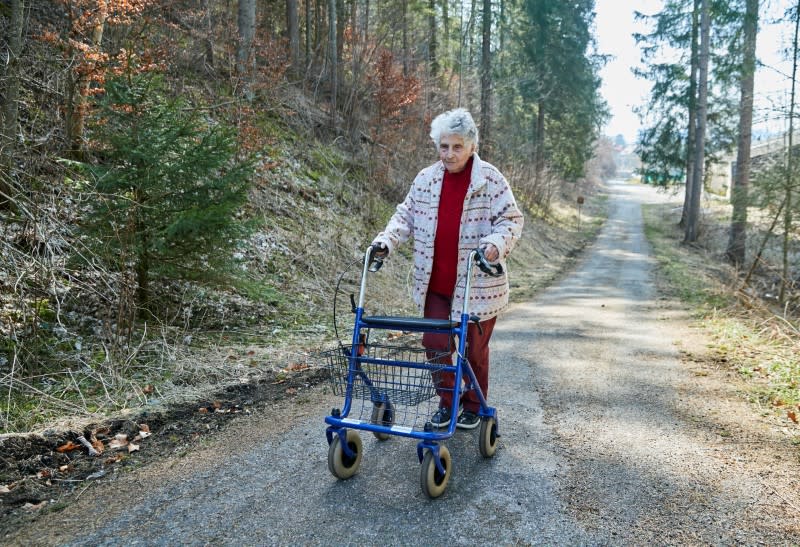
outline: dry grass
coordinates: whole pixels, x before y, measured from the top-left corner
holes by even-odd
[[[743,287],[740,275],[724,261],[724,251],[727,244],[727,224],[729,220],[729,207],[723,203],[709,203],[705,212],[702,245],[690,247],[681,244],[682,232],[676,227],[680,212],[667,205],[650,206],[645,209],[646,232],[661,266],[661,279],[667,290],[692,306],[698,322],[711,337],[710,358],[736,371],[749,383],[752,401],[766,412],[774,412],[795,423],[800,413],[800,332],[798,318],[787,313],[790,308],[775,306],[771,298],[762,298],[774,272],[767,268],[759,268],[751,286]],[[758,240],[758,229],[764,225],[757,220],[751,241]],[[777,251],[774,247],[767,250],[766,256],[774,256]]]

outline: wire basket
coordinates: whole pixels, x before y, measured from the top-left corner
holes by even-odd
[[[374,403],[390,403],[394,405],[414,406],[429,400],[436,395],[438,372],[449,365],[438,362],[449,356],[449,352],[440,352],[432,353],[424,348],[373,344],[355,346],[357,357],[350,396],[354,399],[368,400]],[[350,359],[353,346],[343,345],[335,349],[321,353],[329,371],[334,394],[345,396],[347,391]]]

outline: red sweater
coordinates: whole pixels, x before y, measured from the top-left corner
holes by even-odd
[[[463,170],[458,173],[451,173],[445,170],[439,204],[437,224],[434,246],[434,252],[432,272],[428,291],[451,298],[454,290],[458,274],[457,267],[461,222],[464,203],[469,184],[474,155],[469,160]]]

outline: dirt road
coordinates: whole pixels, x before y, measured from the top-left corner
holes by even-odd
[[[652,261],[643,235],[640,203],[661,198],[649,189],[618,184],[611,186],[610,217],[599,238],[573,273],[529,303],[512,307],[498,323],[493,340],[492,402],[498,409],[502,436],[496,457],[485,461],[478,452],[477,432],[459,432],[447,443],[453,458],[454,471],[445,495],[431,502],[421,492],[414,440],[395,438],[381,444],[364,434],[364,457],[357,476],[340,482],[327,471],[323,416],[339,400],[318,390],[306,399],[278,404],[265,415],[241,419],[199,450],[109,480],[80,493],[67,506],[5,541],[12,544],[129,545],[235,545],[494,544],[800,544],[800,501],[797,474],[798,454],[781,431],[758,418],[731,385],[727,372],[701,364],[681,362],[681,352],[703,344],[679,310],[655,294]]]

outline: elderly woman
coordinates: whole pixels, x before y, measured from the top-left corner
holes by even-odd
[[[372,241],[381,254],[389,254],[410,237],[414,238],[414,298],[427,318],[446,319],[460,316],[464,293],[455,287],[464,285],[463,275],[470,252],[477,247],[482,248],[487,261],[504,263],[521,234],[523,218],[507,181],[497,168],[477,157],[478,130],[469,112],[459,108],[439,115],[432,122],[430,135],[438,150],[440,161],[418,172],[404,201],[398,205],[386,228]],[[473,282],[468,310],[480,318],[480,326],[470,322],[467,335],[467,356],[484,396],[488,398],[489,360],[489,343],[497,316],[508,304],[509,287],[505,266],[501,277],[492,277],[478,272]],[[455,374],[449,373],[436,380],[440,399],[439,408],[430,421],[435,427],[447,427],[450,423]],[[467,391],[460,402],[461,411],[457,417],[457,428],[472,429],[479,425],[479,401],[474,391]],[[429,350],[450,351],[450,357],[443,359],[452,364],[453,341],[445,334],[425,333],[422,344]]]

